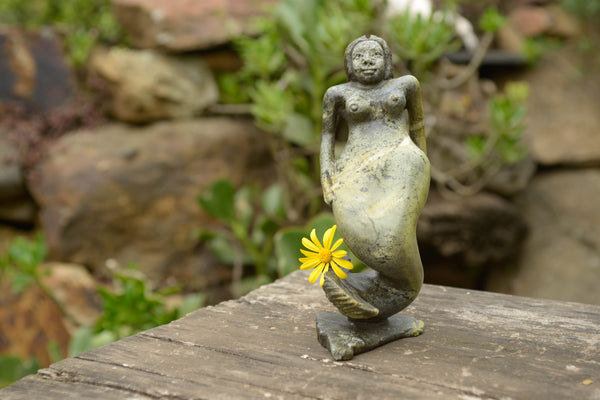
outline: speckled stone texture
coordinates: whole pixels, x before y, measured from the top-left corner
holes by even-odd
[[[354,355],[362,353],[398,339],[420,335],[424,329],[424,323],[410,316],[400,315],[393,316],[384,321],[375,323],[357,322],[352,322],[340,314],[323,312],[317,314],[316,324],[319,343],[330,351],[334,359],[338,361],[352,359]]]

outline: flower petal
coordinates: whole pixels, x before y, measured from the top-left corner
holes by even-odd
[[[343,239],[341,238],[337,240],[333,246],[332,245],[330,250],[333,251],[337,248],[343,243]]]
[[[318,246],[306,238],[302,238],[302,244],[308,249],[318,253],[320,250]],[[314,230],[313,231],[314,233]]]
[[[323,248],[316,234],[316,229],[313,228],[313,229],[310,234],[310,237],[313,243],[317,246],[318,250],[316,251],[318,251]]]
[[[346,279],[347,278],[347,274],[341,269],[335,264],[337,263],[332,263],[331,265],[334,272],[338,277],[342,279]]]
[[[322,287],[324,283],[325,275],[329,268],[329,263],[327,263],[323,272],[321,275],[320,282],[320,286]]]
[[[311,269],[317,266],[320,262],[320,260],[318,259],[306,259],[302,258],[298,260],[303,263],[302,264],[300,267],[301,270],[306,270]],[[305,260],[307,261],[302,261]]]
[[[310,283],[314,283],[323,270],[326,264],[320,263],[311,273],[309,277],[309,281]]]
[[[338,250],[334,252],[332,252],[332,256],[334,257],[341,258],[347,255],[347,252],[344,250]]]
[[[319,257],[319,253],[317,252],[313,252],[302,249],[299,250],[307,257]]]
[[[323,238],[323,247],[327,249],[330,249],[337,226],[335,225],[334,225],[326,231]]]
[[[343,268],[348,269],[350,270],[354,268],[353,264],[351,262],[341,258],[334,257],[332,260],[334,262],[339,266]]]

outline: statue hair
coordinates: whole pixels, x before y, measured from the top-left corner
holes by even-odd
[[[386,80],[393,78],[393,70],[391,50],[385,40],[377,36],[368,34],[360,37],[351,42],[347,47],[345,51],[344,65],[348,81],[356,81],[357,78],[352,65],[352,54],[355,47],[360,43],[366,41],[373,41],[378,43],[382,48],[384,56],[384,74],[383,79]]]

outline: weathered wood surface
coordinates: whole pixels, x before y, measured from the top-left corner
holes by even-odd
[[[297,399],[490,399],[600,399],[600,307],[596,306],[518,297],[437,286],[426,285],[414,304],[404,312],[425,321],[425,333],[418,337],[398,340],[346,362],[333,362],[329,353],[317,342],[315,330],[315,312],[332,310],[320,288],[307,282],[305,273],[298,272],[258,290],[241,299],[202,309],[171,323],[57,363],[0,391],[0,398],[5,400],[30,399]]]

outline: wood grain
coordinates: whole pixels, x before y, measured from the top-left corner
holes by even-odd
[[[600,306],[534,299],[430,285],[426,285],[416,301],[404,312],[425,321],[425,332],[421,336],[399,340],[358,356],[348,362],[335,362],[317,340],[315,329],[315,314],[320,311],[333,311],[319,287],[307,284],[305,272],[297,272],[270,285],[260,288],[242,299],[199,310],[179,320],[57,363],[0,391],[0,398],[8,400],[40,398],[49,399],[343,399],[495,399],[600,399]]]

